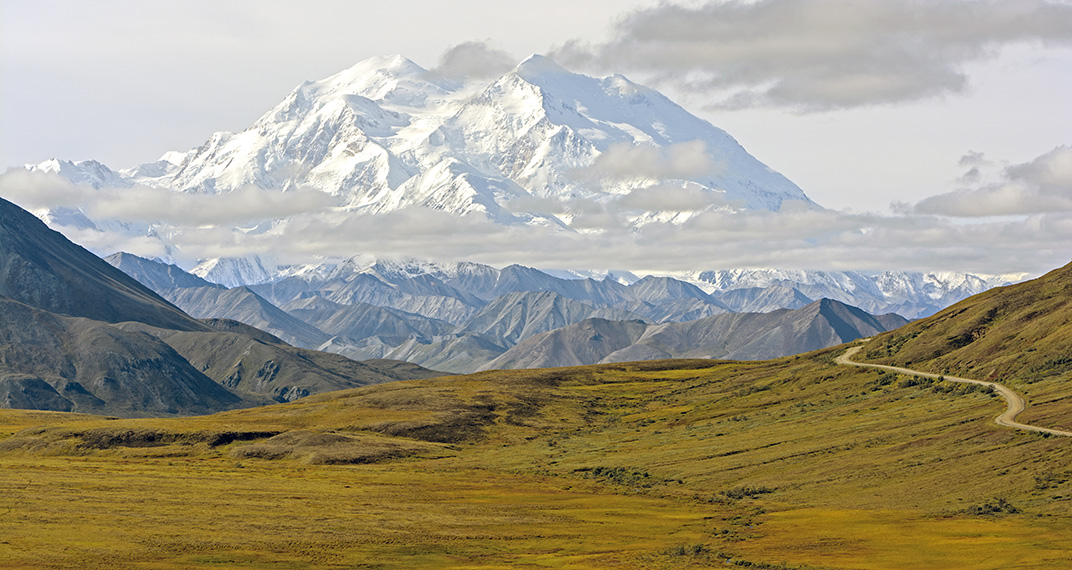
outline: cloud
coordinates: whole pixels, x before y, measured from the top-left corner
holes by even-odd
[[[180,226],[226,226],[256,223],[303,213],[319,211],[336,205],[337,199],[325,193],[311,189],[300,189],[283,192],[247,186],[218,195],[192,194],[141,185],[121,188],[104,187],[96,189],[86,185],[76,185],[53,173],[34,172],[14,167],[0,177],[0,195],[26,208],[37,209],[60,207],[79,209],[93,220],[114,220],[125,223],[138,222],[170,224]]]
[[[336,198],[314,189],[300,189],[284,192],[260,189],[250,185],[217,195],[180,193],[164,189],[145,186],[117,189],[106,188],[97,191],[92,202],[85,207],[86,213],[95,218],[156,222],[181,225],[206,225],[213,226],[256,223],[306,212],[320,210],[336,205]]]
[[[564,213],[569,210],[569,206],[561,200],[551,197],[537,197],[527,193],[523,193],[511,198],[506,204],[507,209],[514,212],[526,212],[541,215],[552,215],[556,216]]]
[[[493,47],[484,41],[471,41],[456,45],[446,50],[440,57],[439,65],[434,70],[446,77],[454,79],[480,79],[499,76],[511,70],[516,64],[516,59],[504,51]]]
[[[363,214],[324,206],[315,195],[245,190],[211,197],[180,195],[176,198],[149,188],[93,190],[47,175],[14,171],[0,178],[0,194],[26,207],[55,206],[51,199],[114,217],[94,225],[55,225],[70,238],[102,255],[122,250],[149,256],[168,257],[189,268],[199,258],[258,254],[293,263],[328,258],[348,258],[358,254],[426,259],[589,269],[624,268],[644,272],[749,267],[873,270],[954,270],[991,273],[1039,272],[1067,263],[1072,256],[1072,206],[1010,217],[953,219],[910,207],[893,216],[821,210],[789,204],[777,212],[702,208],[711,196],[689,184],[647,186],[610,200],[537,201],[550,209],[566,209],[573,218],[573,231],[551,226],[502,226],[478,214],[461,216],[427,208],[411,207],[380,214]],[[1032,199],[1067,197],[1070,147],[1059,147],[1034,160],[1000,169],[1004,184],[1030,188]],[[632,223],[638,210],[672,205],[675,209],[700,208],[671,220],[649,215],[639,227]],[[134,201],[161,200],[161,204],[120,205],[122,197],[137,197]],[[164,223],[137,222],[174,208]],[[254,209],[240,215],[211,212],[238,207]],[[196,208],[206,209],[189,222],[182,221]],[[997,193],[1000,186],[976,188]],[[286,220],[271,217],[287,211]],[[242,224],[259,224],[254,232]]]
[[[475,261],[501,266],[517,262],[528,266],[594,269],[627,268],[641,272],[750,267],[873,270],[954,270],[995,273],[1038,272],[1067,263],[1072,254],[1072,212],[1057,212],[996,221],[990,218],[965,224],[943,218],[916,214],[885,216],[818,210],[790,209],[786,212],[746,211],[699,211],[680,224],[653,222],[636,229],[629,227],[611,205],[591,204],[578,215],[574,232],[543,226],[501,226],[480,215],[459,216],[418,206],[378,215],[330,210],[300,214],[255,233],[222,226],[161,227],[159,231],[177,246],[168,251],[154,235],[126,235],[117,231],[57,227],[74,240],[102,255],[121,250],[152,256],[169,255],[182,265],[191,266],[196,259],[221,256],[268,255],[285,262],[307,262],[314,258],[347,258],[359,253],[447,261]]]
[[[58,174],[41,172],[31,172],[22,168],[12,168],[0,176],[0,195],[26,209],[39,209],[51,207],[77,207],[85,201],[87,189],[78,187]]]
[[[1051,48],[1072,48],[1072,5],[1042,0],[889,1],[885,0],[734,0],[691,6],[664,4],[631,13],[617,23],[611,41],[594,44],[574,40],[557,48],[551,55],[563,65],[590,69],[640,72],[681,89],[710,96],[711,91],[721,91],[725,96],[718,106],[783,106],[806,110],[820,110],[902,102],[965,91],[969,83],[966,64],[995,57],[1005,46],[1029,43]]]
[[[1006,170],[1009,178],[1033,186],[1042,194],[1072,198],[1072,146],[1060,146],[1028,163],[1010,167]]]
[[[307,262],[314,258],[346,258],[362,252],[390,258],[410,257],[446,261],[475,261],[501,266],[517,262],[528,266],[594,269],[626,268],[643,272],[748,267],[873,270],[954,270],[995,273],[1038,272],[1067,263],[1072,254],[1072,213],[1061,212],[1009,220],[956,223],[944,218],[920,215],[882,216],[821,210],[697,212],[681,224],[654,222],[631,229],[610,206],[590,204],[577,217],[574,232],[543,226],[501,226],[480,215],[459,216],[418,206],[376,215],[334,210],[299,215],[256,234],[218,226],[168,228],[168,238],[179,246],[169,254],[189,267],[195,259],[221,256],[270,255],[285,262]],[[158,255],[161,247],[148,236],[123,237],[116,233],[60,228],[76,240],[103,254],[122,249]]]
[[[1072,146],[1060,146],[1027,163],[1009,166],[1004,169],[994,182],[985,183],[979,167],[986,165],[981,155],[968,155],[973,158],[967,162],[961,160],[961,166],[972,166],[967,174],[959,179],[962,183],[981,183],[978,187],[964,188],[925,199],[913,206],[898,204],[898,210],[922,214],[930,214],[957,217],[975,217],[1041,214],[1057,212],[1072,212]]]
[[[578,170],[574,173],[579,179],[599,180],[606,179],[617,180],[638,178],[659,180],[674,179],[689,179],[714,175],[725,168],[707,152],[706,145],[702,139],[688,142],[673,144],[662,148],[651,145],[637,145],[629,143],[616,143],[611,145],[595,159],[590,166]]]

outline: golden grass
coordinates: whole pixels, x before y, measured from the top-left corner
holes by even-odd
[[[739,549],[745,556],[758,556],[770,551],[792,551],[794,559],[818,566],[826,565],[873,570],[898,570],[908,568],[957,570],[968,567],[993,569],[1034,568],[1065,568],[1072,559],[1072,546],[1066,539],[1072,531],[1072,523],[1066,519],[1054,522],[1015,518],[986,519],[931,515],[920,511],[860,510],[805,508],[772,513],[764,519],[765,533],[753,540],[740,544]]]
[[[659,498],[602,493],[596,484],[562,485],[557,481],[477,470],[437,469],[426,464],[402,463],[372,467],[301,468],[285,462],[242,462],[241,467],[222,457],[216,459],[117,461],[104,458],[18,460],[4,463],[1,485],[9,491],[2,500],[0,558],[27,568],[144,566],[158,568],[258,567],[309,568],[373,564],[377,567],[496,567],[559,564],[599,567],[645,555],[675,542],[696,542],[702,539],[702,515],[685,505]]]
[[[983,393],[960,394],[900,386],[895,376],[833,365],[834,350],[803,357],[760,363],[697,361],[487,373],[442,379],[403,382],[313,397],[287,404],[194,418],[125,420],[13,411],[0,412],[0,452],[0,561],[23,568],[418,568],[606,568],[724,567],[728,558],[748,564],[816,568],[1051,568],[1072,563],[1066,539],[1072,530],[1072,458],[1067,440],[1000,428],[991,421],[1004,404]],[[999,496],[1022,512],[970,515]]]

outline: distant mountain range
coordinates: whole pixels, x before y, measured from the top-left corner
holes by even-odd
[[[764,359],[817,349],[895,328],[908,322],[897,314],[874,316],[838,301],[822,299],[815,302],[793,288],[782,285],[734,290],[724,296],[738,308],[761,307],[763,311],[732,311],[728,304],[690,283],[673,278],[619,274],[616,278],[563,278],[520,265],[499,269],[477,264],[435,264],[349,261],[337,265],[279,269],[273,282],[226,289],[161,262],[121,253],[105,258],[194,316],[232,319],[253,325],[296,345],[339,353],[359,360],[381,358],[406,361],[449,372],[466,372],[495,367],[560,366],[606,362],[684,357]],[[233,264],[220,259],[211,266],[217,271]],[[246,261],[241,266],[270,266],[260,260]]]
[[[647,304],[622,307],[652,320],[688,320],[723,312],[766,312],[782,308],[796,309],[822,298],[834,299],[878,314],[893,312],[912,319],[928,316],[954,303],[981,292],[1021,280],[1021,275],[992,275],[955,272],[914,272],[896,271],[874,272],[752,269],[690,271],[646,277],[644,285],[634,286],[642,279],[629,271],[602,272],[539,270],[515,264],[499,269],[484,264],[381,259],[364,255],[333,262],[281,266],[256,256],[241,258],[217,258],[204,261],[191,271],[209,281],[230,287],[249,285],[280,304],[295,294],[317,288],[333,290],[338,279],[347,280],[357,273],[372,276],[385,283],[421,280],[449,286],[440,291],[471,304],[473,297],[485,301],[512,291],[554,291],[566,297],[591,304],[611,306],[628,301]],[[658,305],[670,300],[686,301],[675,308],[655,308],[646,305]],[[688,303],[708,314],[688,313]],[[667,289],[661,293],[654,291],[659,287]]]
[[[399,362],[360,363],[337,355],[293,347],[275,337],[236,321],[196,320],[137,281],[48,228],[39,219],[0,198],[0,406],[130,416],[190,415],[296,399],[312,393],[401,379],[428,377],[440,374]],[[180,283],[235,296],[229,289],[205,284],[175,267],[145,265],[156,269],[155,285]]]
[[[806,352],[895,329],[907,323],[902,317],[892,314],[876,316],[836,301],[823,299],[796,310],[784,309],[768,313],[723,314],[687,322],[650,325],[635,321],[627,322],[590,319],[530,338],[516,345],[486,365],[486,369],[552,367],[677,358],[712,358],[742,360],[755,360]]]

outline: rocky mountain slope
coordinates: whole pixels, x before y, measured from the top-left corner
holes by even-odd
[[[57,232],[49,229],[37,218],[8,201],[0,198],[0,295],[45,311],[67,316],[81,317],[112,323],[135,320],[166,328],[182,330],[206,330],[203,326],[129,276],[69,241]]]
[[[138,416],[187,415],[299,398],[310,393],[438,374],[424,369],[392,363],[361,364],[336,355],[295,348],[270,335],[233,321],[197,321],[130,277],[47,227],[37,218],[6,201],[0,199],[0,406]],[[177,269],[118,256],[111,261],[140,268],[142,277],[157,283],[188,282],[190,278]],[[187,289],[232,294],[243,292],[212,286]],[[282,316],[304,326],[302,322],[269,306]]]
[[[295,346],[310,348],[315,348],[328,341],[331,336],[304,321],[289,314],[245,287],[238,287],[230,289],[219,287],[182,287],[161,290],[162,295],[192,316],[199,318],[219,318],[235,320],[272,334]]]
[[[203,414],[244,405],[243,399],[216,383],[160,339],[144,332],[128,331],[100,321],[58,315],[0,296],[0,407],[73,411],[124,416]],[[190,335],[203,336],[212,334],[203,332],[185,332]]]
[[[486,365],[484,369],[553,367],[629,361],[680,358],[708,358],[746,360],[760,360],[801,353],[839,344],[896,328],[908,322],[903,318],[892,314],[873,316],[859,309],[831,300],[823,299],[797,310],[781,310],[768,313],[742,313],[718,315],[689,322],[648,325],[638,322],[620,322],[592,319],[533,337],[518,344]]]
[[[181,287],[185,288],[194,287],[210,287],[223,288],[224,286],[201,278],[191,272],[187,272],[175,265],[157,260],[149,260],[136,255],[123,252],[118,252],[104,258],[105,261],[154,291]]]

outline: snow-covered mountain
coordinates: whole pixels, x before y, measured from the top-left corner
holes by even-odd
[[[400,56],[370,58],[324,80],[302,83],[246,130],[238,133],[215,133],[197,149],[167,152],[158,161],[118,171],[97,162],[52,160],[26,167],[93,188],[155,187],[196,199],[242,195],[252,187],[266,191],[323,193],[333,197],[329,212],[334,222],[352,216],[377,216],[415,207],[480,218],[505,226],[545,226],[561,232],[598,232],[578,221],[593,204],[614,209],[634,228],[653,222],[680,223],[701,211],[779,210],[787,201],[818,209],[797,186],[753,157],[724,131],[694,116],[658,92],[617,76],[597,78],[569,72],[543,56],[532,56],[501,77],[482,82],[448,80]],[[736,307],[796,306],[822,298],[836,299],[874,313],[895,312],[911,318],[928,315],[960,299],[1015,279],[962,274],[752,270],[702,271],[669,275],[680,281],[644,280],[628,271],[594,273],[582,267],[546,272],[513,264],[500,269],[474,263],[382,260],[372,256],[330,259],[283,267],[254,256],[203,260],[191,273],[224,286],[255,285],[259,293],[281,304],[320,288],[335,303],[368,303],[460,324],[490,300],[512,292],[548,291],[597,307],[618,307],[656,321],[698,318]],[[92,218],[92,212],[66,207],[38,213],[56,229],[97,229],[161,243],[169,261],[181,257],[180,231],[163,223]],[[281,213],[279,218],[211,234],[219,236],[285,231],[291,219]],[[718,300],[733,290],[781,287],[777,300],[759,290],[735,293],[730,304]]]
[[[279,270],[275,264],[263,260],[258,256],[235,258],[213,258],[204,260],[192,269],[190,273],[210,282],[230,288],[248,285],[254,285],[273,281],[278,279]]]
[[[224,194],[252,186],[267,190],[315,189],[334,196],[341,211],[380,214],[416,205],[459,215],[478,214],[504,225],[533,224],[570,229],[579,200],[605,204],[620,202],[633,226],[653,221],[683,221],[698,210],[779,209],[784,201],[797,201],[817,208],[797,186],[747,153],[729,134],[688,112],[658,92],[617,76],[595,78],[567,71],[545,57],[534,55],[491,83],[459,82],[445,79],[400,56],[371,58],[328,78],[300,85],[242,133],[215,132],[203,145],[185,152],[169,151],[160,160],[117,172],[95,161],[73,162],[52,160],[26,168],[58,174],[80,185],[122,187],[138,184],[197,194]],[[691,204],[658,205],[658,192],[687,192]],[[623,200],[636,191],[646,192],[647,201]]]
[[[949,305],[986,290],[1023,280],[1023,274],[991,275],[950,272],[873,272],[753,269],[693,271],[641,278],[627,271],[598,272],[557,270],[549,271],[516,265],[499,268],[472,262],[451,263],[411,259],[391,260],[362,255],[342,261],[303,265],[277,266],[256,256],[203,261],[199,267],[258,267],[244,281],[237,271],[203,275],[207,280],[231,286],[250,285],[279,305],[305,294],[324,292],[339,302],[370,302],[448,320],[465,319],[490,300],[510,293],[547,291],[597,307],[613,307],[632,312],[656,322],[689,320],[723,312],[767,312],[782,308],[796,309],[822,298],[838,300],[875,314],[896,313],[911,319],[926,317]],[[372,294],[370,286],[391,291]],[[455,306],[441,313],[444,302]],[[395,300],[390,303],[383,301],[388,296]]]
[[[874,314],[893,312],[909,318],[921,318],[930,315],[947,306],[988,289],[1017,282],[1026,277],[1021,274],[999,275],[980,275],[956,272],[920,272],[888,271],[880,273],[869,273],[850,271],[828,271],[753,269],[711,270],[682,273],[674,276],[696,285],[706,292],[717,297],[730,292],[754,288],[764,290],[774,287],[792,288],[809,299],[829,298],[856,306]],[[787,308],[796,308],[789,304],[783,304]]]

